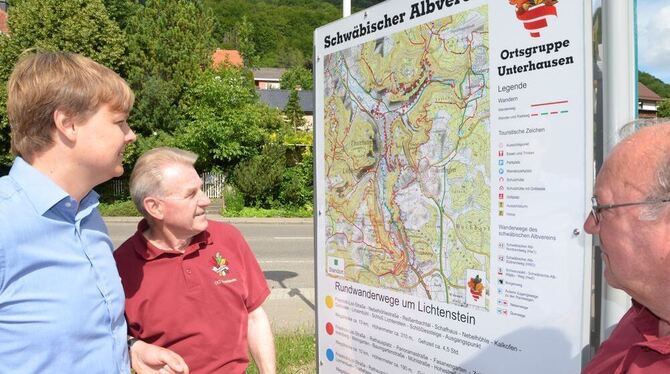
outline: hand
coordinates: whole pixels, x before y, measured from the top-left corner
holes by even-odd
[[[132,368],[137,374],[188,374],[189,370],[183,358],[176,353],[167,349],[140,341],[138,341],[132,345],[130,353]]]

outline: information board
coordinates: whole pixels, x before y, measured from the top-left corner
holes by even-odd
[[[434,0],[388,1],[315,31],[315,72],[316,248],[318,367],[321,373],[578,373],[582,365],[582,351],[588,344],[590,287],[590,246],[581,230],[590,182],[590,111],[586,73],[590,66],[585,6],[582,1]]]

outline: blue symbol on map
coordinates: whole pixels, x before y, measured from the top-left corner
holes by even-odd
[[[329,348],[329,349],[326,350],[326,356],[328,360],[332,362],[335,358],[335,355],[333,350]]]

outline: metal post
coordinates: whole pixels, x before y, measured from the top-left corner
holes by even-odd
[[[343,0],[343,18],[347,17],[351,15],[351,0]]]
[[[608,154],[619,140],[618,131],[624,124],[635,119],[637,103],[637,92],[636,87],[637,77],[635,31],[635,0],[604,0],[602,5],[604,68],[603,90],[604,98],[604,126],[603,133],[604,155]],[[601,294],[602,310],[600,330],[601,342],[607,338],[620,319],[630,306],[630,297],[622,291],[606,286],[603,279],[603,288]]]

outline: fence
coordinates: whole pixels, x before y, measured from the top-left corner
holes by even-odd
[[[201,173],[200,176],[203,182],[202,188],[206,195],[211,199],[218,199],[222,198],[225,184],[225,175],[221,173],[211,172]],[[103,192],[114,198],[123,198],[129,196],[129,191],[128,180],[124,179],[114,179],[107,183],[108,189]]]
[[[201,174],[201,178],[203,182],[202,188],[206,195],[211,199],[217,199],[222,198],[225,184],[225,175],[221,173],[210,172],[206,172]]]

